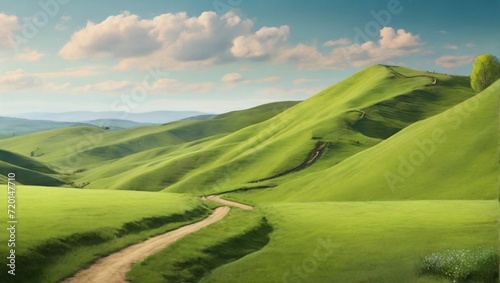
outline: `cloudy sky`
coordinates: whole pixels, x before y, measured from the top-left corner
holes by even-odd
[[[281,100],[302,100],[368,66],[379,63],[401,65],[416,69],[464,75],[469,75],[474,57],[482,52],[500,56],[499,29],[500,0],[473,1],[457,0],[428,1],[418,0],[343,1],[331,0],[302,1],[296,0],[222,0],[146,1],[132,0],[88,1],[62,0],[19,1],[0,1],[0,115],[38,111],[59,112],[79,110],[144,112],[156,110],[195,110],[212,113],[219,113]]]

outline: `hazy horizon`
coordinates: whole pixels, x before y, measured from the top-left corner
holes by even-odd
[[[480,5],[467,1],[441,1],[430,5],[424,2],[405,0],[384,0],[360,2],[332,1],[316,1],[314,5],[306,5],[300,1],[232,1],[228,2],[214,1],[200,3],[195,1],[145,3],[134,1],[100,1],[72,2],[60,0],[49,0],[38,3],[25,0],[0,4],[0,82],[1,116],[32,112],[33,108],[41,112],[98,111],[127,111],[133,113],[165,110],[223,113],[277,101],[302,100],[368,66],[375,64],[388,64],[458,75],[469,75],[474,56],[483,53],[500,54],[496,40],[499,2],[494,0],[484,1]]]

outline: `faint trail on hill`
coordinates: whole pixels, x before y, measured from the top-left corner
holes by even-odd
[[[265,181],[277,178],[288,174],[299,171],[307,168],[314,164],[319,158],[330,143],[326,142],[318,142],[315,147],[309,154],[308,158],[298,166],[295,167],[284,171],[280,173],[261,179],[251,181],[248,183],[257,183],[263,181]]]
[[[361,114],[353,124],[354,124],[365,117],[366,116],[366,112],[365,112],[361,110],[351,110],[346,112],[356,112]]]
[[[251,210],[254,208],[251,206],[247,205],[236,202],[223,199],[216,195],[209,195],[211,196],[204,197],[201,199],[213,201],[218,203],[226,205],[240,208],[246,210]]]
[[[125,276],[130,270],[133,264],[142,260],[158,252],[179,239],[191,233],[193,233],[222,219],[229,213],[230,208],[226,206],[217,208],[206,218],[200,221],[177,229],[158,236],[153,237],[141,243],[130,246],[103,258],[99,260],[87,268],[79,271],[72,277],[64,281],[64,283],[127,283]],[[226,201],[234,206],[239,203]],[[246,205],[240,204],[243,209],[248,209]]]
[[[382,65],[392,73],[397,76],[400,77],[407,78],[411,78],[424,77],[429,78],[433,80],[432,83],[431,83],[425,86],[430,86],[438,84],[437,83],[437,78],[433,76],[428,75],[424,75],[408,76],[402,74],[394,70],[391,66],[386,65]]]

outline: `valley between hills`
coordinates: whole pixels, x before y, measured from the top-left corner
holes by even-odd
[[[206,227],[191,231],[135,262],[125,274],[126,282],[440,282],[448,282],[463,275],[441,276],[426,267],[426,259],[453,251],[470,253],[482,260],[478,267],[461,266],[460,272],[466,272],[468,282],[496,282],[499,270],[491,270],[492,251],[498,247],[498,145],[500,80],[478,94],[471,89],[469,77],[419,71],[397,66],[373,65],[303,101],[283,101],[200,119],[181,120],[159,125],[139,125],[124,129],[111,129],[90,125],[76,125],[0,139],[0,182],[7,185],[9,172],[15,174],[18,228],[16,257],[17,281],[22,282],[60,282],[68,279],[106,256],[204,221],[213,213],[224,210],[224,215]],[[3,209],[7,212],[7,194],[0,197]],[[3,271],[0,282],[10,282],[7,273]],[[3,255],[8,253],[8,246],[0,246]]]

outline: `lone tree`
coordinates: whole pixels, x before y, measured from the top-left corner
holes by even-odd
[[[483,90],[500,78],[500,63],[496,57],[490,54],[482,54],[477,57],[474,63],[471,75],[471,86],[477,93]]]

